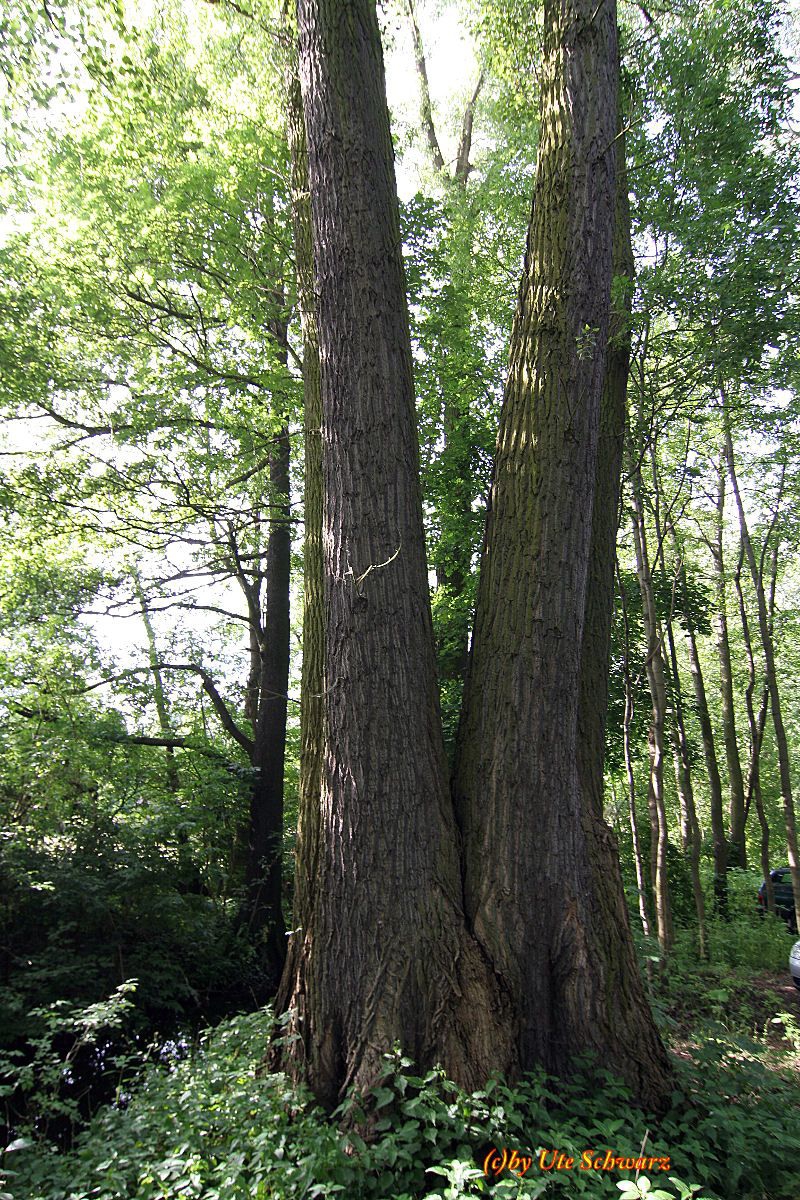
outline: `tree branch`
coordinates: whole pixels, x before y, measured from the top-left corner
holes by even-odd
[[[434,169],[440,173],[444,172],[445,164],[435,129],[427,69],[423,43],[414,8],[414,0],[405,0],[412,34],[415,61],[420,91],[420,115]]]
[[[201,680],[203,687],[210,699],[220,723],[225,730],[242,748],[251,760],[254,752],[254,742],[238,726],[208,671],[197,664],[183,663],[172,663],[160,661],[145,667],[128,669],[114,676],[110,676],[70,694],[82,695],[114,682],[127,678],[157,670],[166,671],[183,671],[196,674]]]
[[[482,69],[475,88],[471,97],[467,102],[463,115],[461,136],[458,149],[454,174],[455,179],[463,189],[466,185],[471,168],[469,160],[471,150],[475,107],[485,79],[484,71]]]

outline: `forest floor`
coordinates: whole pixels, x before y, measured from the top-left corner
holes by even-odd
[[[800,1078],[800,991],[794,985],[787,973],[763,972],[750,978],[743,987],[742,1002],[752,1014],[752,1031],[754,1036],[760,1036],[771,1050],[779,1056],[779,1068],[793,1070]]]
[[[793,1075],[800,1081],[800,991],[794,985],[787,971],[762,970],[755,974],[732,973],[725,986],[707,987],[694,994],[683,991],[671,996],[665,1007],[672,1026],[668,1040],[674,1052],[685,1061],[692,1061],[706,1031],[723,1031],[742,1040],[742,1054],[748,1054],[747,1039],[753,1039],[753,1049],[766,1067]]]

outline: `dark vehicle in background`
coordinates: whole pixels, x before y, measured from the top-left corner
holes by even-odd
[[[792,932],[797,930],[792,883],[790,869],[787,865],[770,872],[775,898],[776,914],[785,921]],[[762,913],[767,910],[766,881],[762,881],[758,891],[758,904]]]

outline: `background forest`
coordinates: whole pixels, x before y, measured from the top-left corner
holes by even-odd
[[[420,1075],[398,1047],[365,1115],[347,1099],[330,1121],[302,1088],[262,1066],[275,1032],[271,1010],[292,929],[298,811],[309,786],[309,731],[319,694],[308,622],[318,492],[311,464],[321,422],[314,410],[309,248],[303,241],[302,127],[293,16],[269,0],[157,0],[135,3],[11,0],[0,19],[0,409],[0,809],[0,1124],[0,1193],[13,1197],[160,1197],[588,1195],[798,1198],[800,1011],[786,967],[800,904],[795,808],[800,746],[800,464],[796,15],[775,0],[681,0],[661,6],[620,5],[622,108],[635,281],[615,275],[611,303],[630,310],[631,343],[607,721],[604,814],[616,837],[638,959],[659,1030],[676,1058],[671,1109],[657,1120],[634,1106],[627,1088],[587,1058],[566,1083],[540,1074],[466,1094],[435,1070]],[[492,467],[537,158],[543,13],[534,0],[387,0],[378,9],[387,68],[411,328],[429,578],[446,749],[454,756]],[[639,1152],[644,1143],[671,1157],[671,1183],[626,1171],[485,1176],[491,1146]],[[792,862],[797,909],[778,915],[769,870]]]

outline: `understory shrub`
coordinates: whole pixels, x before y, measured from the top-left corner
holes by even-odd
[[[131,1096],[99,1112],[69,1154],[18,1130],[18,1148],[4,1158],[5,1192],[15,1200],[260,1200],[340,1196],[344,1200],[450,1200],[462,1196],[621,1196],[645,1196],[673,1200],[693,1195],[724,1200],[797,1200],[800,1153],[800,1088],[760,1061],[753,1045],[712,1031],[695,1054],[695,1066],[676,1060],[676,1086],[670,1110],[660,1122],[635,1108],[624,1085],[586,1061],[566,1084],[535,1072],[511,1088],[498,1080],[469,1095],[434,1070],[420,1077],[399,1051],[386,1059],[384,1074],[363,1108],[350,1098],[330,1118],[282,1074],[269,1074],[262,1068],[274,1025],[265,1011],[228,1020],[207,1035],[191,1058],[145,1069]],[[669,1158],[669,1170],[579,1169],[585,1150],[611,1156]],[[533,1159],[524,1174],[496,1170],[503,1149]],[[542,1149],[574,1157],[572,1169],[543,1170],[537,1158]]]

